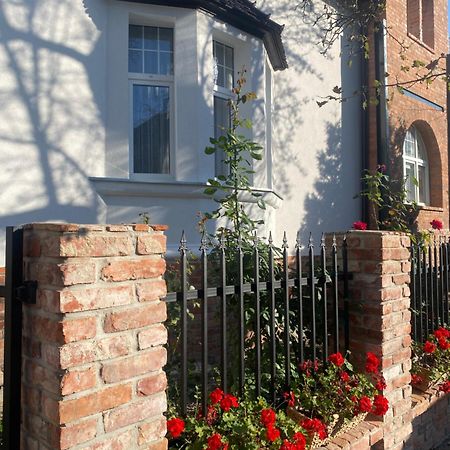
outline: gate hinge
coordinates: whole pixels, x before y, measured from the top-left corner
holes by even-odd
[[[20,301],[27,304],[36,304],[37,297],[37,293],[38,281],[24,281],[22,285],[16,288],[16,298]]]

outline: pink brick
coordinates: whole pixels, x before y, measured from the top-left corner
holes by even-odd
[[[162,302],[154,302],[147,304],[143,304],[138,307],[136,307],[111,313],[106,316],[104,324],[104,330],[108,333],[145,327],[154,324],[163,322],[167,319],[166,308],[166,303]]]

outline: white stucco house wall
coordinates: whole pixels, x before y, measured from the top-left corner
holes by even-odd
[[[284,230],[292,241],[300,230],[303,239],[308,233],[348,229],[360,216],[360,203],[352,197],[360,190],[361,161],[360,99],[356,97],[344,103],[331,103],[320,109],[316,99],[330,93],[334,86],[343,86],[344,92],[353,93],[360,86],[360,75],[357,63],[350,68],[340,53],[346,49],[339,41],[326,56],[321,55],[315,30],[304,21],[290,0],[259,0],[256,4],[260,11],[271,14],[272,35],[249,20],[256,12],[247,0],[207,1],[141,0],[136,2],[120,0],[0,0],[0,155],[3,175],[0,179],[0,227],[3,247],[5,226],[40,221],[65,221],[83,223],[114,223],[139,221],[139,213],[148,212],[151,222],[169,224],[169,250],[175,250],[183,228],[191,242],[199,242],[196,227],[198,211],[209,211],[215,206],[203,193],[206,181],[218,171],[214,157],[205,155],[204,149],[217,129],[223,99],[230,95],[228,80],[244,65],[247,70],[247,89],[257,92],[257,100],[245,106],[244,113],[254,124],[250,137],[264,146],[264,160],[256,164],[253,185],[263,193],[269,206],[265,214],[265,231],[270,228],[279,242]],[[281,35],[284,55],[277,46],[276,23],[285,25]],[[142,104],[154,108],[149,117]],[[236,24],[237,13],[245,19]]]

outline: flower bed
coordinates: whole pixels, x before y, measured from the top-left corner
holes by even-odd
[[[357,373],[349,362],[339,353],[331,355],[327,364],[307,361],[301,365],[298,380],[292,390],[283,394],[277,409],[270,405],[264,399],[252,400],[247,396],[240,399],[217,388],[209,396],[208,408],[205,415],[197,406],[193,413],[184,420],[174,417],[168,421],[168,434],[170,439],[170,448],[221,450],[235,449],[250,450],[270,449],[289,450],[302,450],[323,446],[331,439],[359,424],[369,412],[381,416],[387,412],[388,403],[380,391],[385,388],[384,380],[379,372],[379,359],[373,354],[368,352],[366,364],[366,373]]]

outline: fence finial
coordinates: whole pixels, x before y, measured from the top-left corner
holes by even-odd
[[[312,232],[310,232],[309,240],[308,245],[309,248],[313,248],[314,246],[314,241],[312,236]]]
[[[223,229],[222,231],[219,240],[219,249],[223,251],[224,249],[225,251],[225,233]]]
[[[187,249],[187,243],[185,235],[185,231],[183,229],[180,241],[180,245],[178,251],[181,252],[185,252]]]
[[[332,244],[333,249],[337,250],[335,249],[337,249],[337,244],[336,237],[335,233],[333,233]]]
[[[269,235],[268,240],[269,247],[273,247],[273,240],[272,233],[273,232],[269,231]]]
[[[324,249],[325,249],[326,245],[325,247],[325,235],[322,231],[321,240],[321,248]]]
[[[259,238],[257,234],[257,233],[256,229],[254,232],[253,239],[255,245],[258,245],[259,241]]]
[[[283,240],[282,248],[285,249],[289,248],[287,238],[286,231],[284,231]]]
[[[296,238],[295,250],[296,249],[302,250],[301,249],[302,245],[301,247],[300,235],[300,231],[298,231]]]
[[[200,246],[199,250],[202,251],[206,251],[207,249],[207,242],[205,229],[202,233],[201,243]]]

